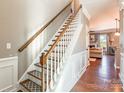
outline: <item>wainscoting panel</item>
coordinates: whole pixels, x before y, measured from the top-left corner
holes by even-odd
[[[0,91],[8,91],[14,88],[15,88],[16,84],[17,84],[18,76],[18,57],[12,57],[10,58],[6,58],[0,59]]]
[[[123,68],[124,64],[124,53],[121,53],[121,57],[120,68],[120,78],[122,82],[123,86],[124,86],[124,66]],[[123,88],[124,91],[124,87]]]
[[[64,67],[64,69],[62,73],[61,72],[61,77],[58,85],[55,91],[55,92],[59,92],[64,91],[64,92],[71,91],[71,90],[83,74],[85,72],[88,65],[87,56],[87,51],[82,51],[84,52],[80,52],[75,54],[71,56],[69,60]]]

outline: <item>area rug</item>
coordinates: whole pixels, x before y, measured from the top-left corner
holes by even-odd
[[[89,61],[95,62],[96,60],[96,58],[90,58]]]

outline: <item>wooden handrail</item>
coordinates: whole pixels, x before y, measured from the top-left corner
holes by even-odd
[[[45,57],[46,58],[49,56],[56,46],[63,36],[67,30],[69,26],[79,11],[82,7],[81,4],[77,11],[72,18],[68,23],[69,24],[65,25],[65,28],[64,26],[62,33],[61,31],[59,38],[58,36],[54,43],[50,48],[46,54]]]
[[[64,8],[52,19],[45,25],[37,32],[30,38],[29,39],[26,43],[21,46],[22,47],[17,50],[20,52],[21,52],[30,45],[33,41],[34,40],[48,27],[61,13],[65,11],[63,10],[65,10],[71,5],[72,1]]]

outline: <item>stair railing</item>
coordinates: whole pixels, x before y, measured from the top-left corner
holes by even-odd
[[[24,43],[18,50],[20,52],[21,52],[29,46],[40,34],[44,32],[44,31],[55,19],[69,7],[72,3],[72,1],[64,8],[53,18],[48,22],[37,32]]]
[[[42,76],[40,76],[44,79],[41,82],[42,91],[45,92],[43,91],[48,91],[54,89],[55,86],[54,85],[57,81],[57,77],[60,73],[60,72],[63,67],[63,65],[62,65],[64,61],[63,58],[64,60],[65,53],[67,48],[70,43],[73,36],[73,31],[70,30],[71,26],[70,28],[70,24],[74,21],[75,21],[74,19],[81,8],[81,6],[80,6],[75,14],[72,14],[67,21],[64,26],[59,33],[58,37],[57,35],[56,38],[56,39],[52,41],[55,42],[51,45],[48,45],[51,47],[43,53],[42,54],[41,58],[40,59],[40,63],[42,66]]]

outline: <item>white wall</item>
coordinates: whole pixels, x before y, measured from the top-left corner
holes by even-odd
[[[120,56],[121,54],[120,59],[121,57],[120,64],[120,76],[123,86],[123,91],[124,89],[124,11],[122,10],[120,12],[120,32],[121,30],[120,39],[121,51],[120,51],[121,53]],[[121,6],[122,9],[124,6],[123,3]],[[119,0],[122,1],[124,0]]]
[[[44,47],[46,41],[47,42],[49,40],[59,27],[70,12],[70,8],[67,9],[52,25],[47,28],[47,33],[44,34],[44,38],[42,38],[39,36],[40,38],[37,38],[29,47],[31,48],[29,48],[22,53],[18,53],[17,51],[20,46],[26,42],[28,38],[34,34],[38,29],[52,18],[62,9],[71,1],[69,0],[51,0],[53,1],[45,0],[0,0],[0,58],[4,58],[12,56],[19,55],[19,79],[21,76],[27,68],[31,63],[33,59],[37,56],[39,50],[40,52],[43,47]],[[8,42],[12,44],[12,48],[8,50],[6,48],[6,43],[8,43]],[[45,40],[45,42],[41,42],[44,40]],[[29,54],[33,54],[34,55],[29,55]]]
[[[86,71],[86,67],[88,66],[87,56],[87,52],[86,51],[82,51],[84,52],[77,53],[71,56],[70,58],[64,67],[64,68],[63,72],[59,81],[59,83],[55,91],[58,92],[67,92],[71,91],[71,90],[80,78],[84,73]]]
[[[77,31],[76,34],[79,33],[79,35],[75,35],[77,36],[73,38],[77,41],[76,42],[73,40],[72,39],[74,46],[74,47],[72,46],[70,46],[74,48],[73,49],[71,57],[67,57],[69,58],[67,62],[64,65],[64,69],[63,69],[61,74],[60,79],[57,84],[58,84],[56,90],[54,90],[58,92],[62,91],[67,92],[71,91],[71,90],[83,74],[86,70],[86,67],[89,65],[88,60],[88,51],[86,50],[87,46],[86,48],[87,44],[86,43],[88,28],[87,30],[88,23],[87,25],[88,21],[87,18],[82,11],[80,11],[81,15],[82,18],[83,16],[83,20],[81,22],[82,24],[80,25],[83,25],[80,30],[75,30]],[[71,52],[70,49],[69,51]]]
[[[121,57],[120,68],[120,78],[123,85],[123,91],[124,89],[124,66],[123,68],[124,64],[124,53],[121,53]]]
[[[124,52],[124,10],[121,10],[120,13],[120,30],[121,36],[120,34],[120,39],[121,49],[122,47]]]

